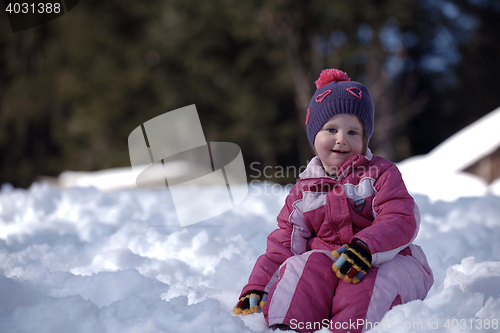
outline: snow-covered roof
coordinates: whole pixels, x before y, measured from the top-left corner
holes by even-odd
[[[427,154],[429,161],[444,167],[450,172],[456,172],[461,171],[497,150],[500,146],[500,107],[459,131],[447,139]]]
[[[488,193],[498,193],[498,184],[493,189],[492,185],[488,186],[484,180],[477,176],[463,172],[468,167],[497,150],[500,146],[500,107],[451,136],[426,155],[413,156],[397,164],[403,176],[406,186],[411,193],[428,195],[431,200],[440,200],[453,201],[460,197],[482,196]]]

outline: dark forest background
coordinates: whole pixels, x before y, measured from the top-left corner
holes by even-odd
[[[257,162],[264,166],[302,166],[314,155],[306,138],[304,121],[308,103],[315,89],[314,82],[323,68],[337,68],[347,72],[352,79],[364,83],[370,89],[376,108],[375,133],[370,143],[373,152],[397,162],[413,155],[424,154],[457,131],[500,105],[500,1],[486,0],[403,0],[353,1],[331,0],[303,1],[281,0],[154,0],[142,1],[120,0],[83,0],[64,16],[40,26],[13,34],[6,13],[0,13],[0,184],[8,182],[19,187],[27,187],[39,176],[56,176],[64,170],[96,170],[130,165],[127,142],[129,133],[142,123],[163,113],[191,104],[196,104],[207,141],[228,141],[240,145],[246,165]]]

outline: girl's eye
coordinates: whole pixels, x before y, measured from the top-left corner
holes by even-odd
[[[350,135],[354,135],[359,134],[355,131],[352,130],[347,133]]]
[[[333,133],[337,133],[337,130],[333,128],[329,128],[331,129],[327,129],[328,132]]]

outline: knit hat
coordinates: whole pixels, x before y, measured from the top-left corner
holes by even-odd
[[[350,80],[346,73],[336,69],[326,69],[321,72],[320,76],[316,82],[317,89],[309,105],[306,118],[307,135],[311,145],[314,149],[314,140],[317,133],[329,119],[335,115],[345,113],[357,116],[364,124],[366,130],[367,144],[373,133],[374,123],[374,108],[372,99],[368,90],[363,84]]]

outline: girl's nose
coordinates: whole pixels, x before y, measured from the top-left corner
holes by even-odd
[[[340,132],[337,133],[336,142],[337,144],[341,144],[341,145],[346,143],[345,140],[344,134]]]

